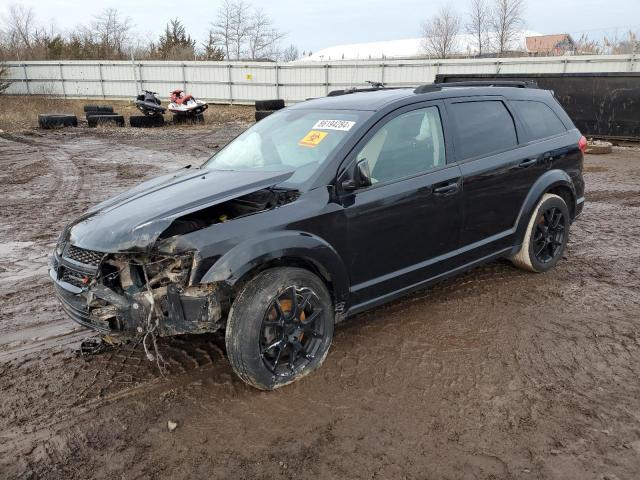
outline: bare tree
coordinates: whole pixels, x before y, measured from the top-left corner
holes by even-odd
[[[232,25],[233,3],[231,0],[224,0],[219,9],[216,20],[212,25],[210,32],[210,36],[217,39],[222,45],[224,50],[225,58],[230,60],[231,56],[232,34]]]
[[[106,8],[98,15],[94,19],[89,28],[95,42],[98,46],[99,52],[104,58],[120,58],[124,56],[129,46],[129,42],[131,38],[132,23],[130,17],[122,17],[119,11],[114,8]]]
[[[447,58],[455,49],[457,41],[456,36],[460,29],[460,20],[456,13],[450,5],[441,8],[439,12],[433,17],[422,25],[423,45],[428,54],[433,55],[439,58]]]
[[[254,9],[244,0],[224,0],[219,11],[210,33],[211,37],[224,51],[227,60],[238,60],[243,58],[256,59],[269,57],[274,59],[278,54],[278,43],[286,35],[274,27],[272,19],[259,9]]]
[[[19,5],[13,4],[9,6],[7,14],[2,16],[2,24],[5,34],[9,53],[17,57],[30,58],[32,46],[36,31],[35,22],[35,15],[32,8]]]
[[[478,56],[482,56],[482,55],[489,43],[490,15],[490,9],[487,0],[470,0],[470,10],[468,16],[468,22],[466,25],[466,32],[474,37],[477,48]]]
[[[518,32],[524,25],[524,18],[525,0],[496,0],[491,15],[490,24],[495,35],[496,48],[499,54],[501,54],[513,47],[514,40],[516,39]]]
[[[299,50],[298,49],[295,45],[291,44],[285,49],[283,51],[280,59],[285,62],[289,62],[297,60],[300,58]],[[304,52],[303,55],[304,57]]]
[[[267,58],[273,59],[278,57],[279,53],[278,49],[280,40],[285,37],[285,34],[276,29],[273,25],[273,21],[260,9],[256,9],[250,21],[248,37],[248,55],[251,60],[255,60]]]
[[[251,26],[250,22],[251,16],[250,5],[243,0],[237,0],[232,4],[231,21],[231,42],[233,59],[240,60],[245,52],[245,45],[249,37]]]

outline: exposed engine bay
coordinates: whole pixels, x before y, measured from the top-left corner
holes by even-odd
[[[77,322],[104,333],[173,335],[177,334],[214,332],[224,326],[224,320],[229,304],[229,292],[221,285],[216,283],[200,284],[195,272],[201,272],[203,260],[197,251],[185,251],[171,255],[161,252],[157,247],[158,243],[170,241],[172,237],[184,235],[250,215],[277,208],[296,199],[299,193],[293,190],[265,188],[176,218],[157,238],[146,253],[105,253],[84,249],[75,245],[63,234],[57,246],[50,273],[65,311]],[[203,262],[210,266],[211,258]]]

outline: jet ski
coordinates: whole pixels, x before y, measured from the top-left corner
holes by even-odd
[[[167,108],[161,106],[161,101],[157,98],[156,94],[158,93],[146,90],[143,90],[142,94],[137,95],[135,102],[136,107],[146,116],[162,116]]]
[[[178,117],[194,117],[200,115],[208,108],[208,104],[204,101],[198,100],[190,94],[185,94],[182,89],[176,89],[170,93],[170,102],[168,108],[168,110]]]

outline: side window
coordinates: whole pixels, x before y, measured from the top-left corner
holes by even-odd
[[[544,103],[536,101],[512,101],[511,103],[520,116],[522,120],[528,128],[534,140],[540,139],[564,133],[566,129],[564,125],[552,109]]]
[[[478,156],[481,156],[511,148],[518,144],[515,126],[511,115],[502,101],[490,100],[492,101],[482,101],[453,103],[450,108],[453,121],[456,127],[458,142],[455,146],[460,160]]]
[[[445,152],[444,139],[438,107],[429,107],[404,113],[384,124],[359,152],[357,156],[358,161],[366,158],[369,164],[373,183],[386,182],[421,173],[445,164]]]

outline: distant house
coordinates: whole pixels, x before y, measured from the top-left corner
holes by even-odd
[[[562,55],[575,53],[576,49],[575,42],[569,34],[556,34],[552,35],[530,36],[526,37],[526,47],[530,55],[537,56]]]

